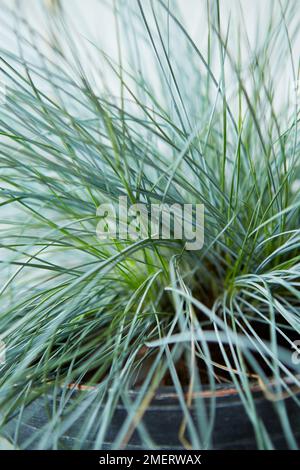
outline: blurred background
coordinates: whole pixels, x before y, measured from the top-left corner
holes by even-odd
[[[157,60],[151,49],[141,17],[137,0],[0,0],[0,41],[2,45],[15,52],[19,50],[13,31],[18,31],[19,37],[28,35],[28,29],[24,25],[25,20],[32,28],[32,35],[35,31],[41,34],[50,41],[60,40],[53,28],[53,23],[72,29],[74,42],[78,51],[82,65],[99,86],[103,86],[103,80],[94,71],[99,65],[110,86],[117,92],[118,83],[112,73],[106,67],[100,56],[98,48],[105,52],[111,59],[117,61],[121,49],[123,67],[138,66],[152,83],[159,88],[157,69]],[[275,97],[275,103],[282,105],[291,95],[295,86],[295,80],[298,76],[300,44],[298,29],[300,2],[296,0],[281,1],[273,0],[213,0],[163,0],[171,12],[178,13],[189,34],[203,55],[207,58],[208,48],[214,48],[213,30],[209,31],[209,23],[214,24],[218,3],[219,9],[220,32],[229,45],[228,53],[247,71],[250,63],[255,59],[254,52],[266,47],[266,60],[272,65]],[[168,54],[180,63],[180,57],[186,54],[186,42],[165,10],[161,8],[160,0],[142,0],[141,4],[145,12],[150,12],[153,8],[167,36]],[[230,77],[231,69],[228,58],[225,63],[227,89],[235,93],[234,81]],[[286,64],[277,65],[280,48],[285,48],[288,41],[291,55],[286,57]],[[216,58],[218,54],[211,54],[211,66],[217,78],[220,77],[220,62]],[[275,24],[280,32],[276,37],[268,37],[269,26]],[[51,51],[35,35],[36,45],[44,50],[45,54],[51,55]],[[139,45],[139,58],[134,51],[135,44]],[[197,78],[190,75],[191,86]],[[266,37],[272,46],[267,48]],[[27,54],[23,43],[23,54]],[[120,41],[120,50],[118,46],[118,34]],[[249,87],[252,80],[249,76]],[[152,17],[149,13],[147,20]]]

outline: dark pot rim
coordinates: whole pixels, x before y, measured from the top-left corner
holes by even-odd
[[[202,391],[196,392],[189,394],[187,387],[183,387],[184,396],[194,399],[197,398],[209,399],[216,398],[222,399],[238,397],[239,396],[239,392],[233,383],[226,383],[224,384],[217,384],[215,389],[211,390],[208,385],[204,385]],[[284,400],[291,397],[291,395],[287,393],[278,396],[270,390],[270,387],[276,385],[276,380],[270,379],[267,385],[257,380],[250,385],[250,390],[255,394],[255,398],[263,397],[268,401],[275,401]],[[178,395],[174,386],[160,386],[155,392],[153,396],[153,400],[162,400],[166,399],[171,400],[178,400]],[[97,389],[97,385],[91,385],[70,383],[67,388],[81,392],[94,391]],[[140,388],[128,390],[131,397],[137,397],[140,393]],[[287,377],[283,380],[288,386],[293,381]],[[295,391],[295,395],[300,395],[300,389],[298,386]],[[295,377],[300,378],[300,374]]]

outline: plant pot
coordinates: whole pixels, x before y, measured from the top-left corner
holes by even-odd
[[[208,407],[210,399],[214,396],[216,400],[216,409],[215,424],[212,436],[213,449],[256,449],[257,445],[252,425],[236,390],[229,386],[222,386],[213,392],[206,390],[201,393],[205,403]],[[176,394],[172,386],[159,389],[143,417],[143,422],[150,436],[159,449],[168,449],[179,450],[184,448],[178,437],[179,429],[183,419],[183,414]],[[19,425],[19,431],[17,440],[18,446],[23,447],[24,443],[47,423],[48,417],[46,404],[54,405],[52,396],[48,395],[37,399],[27,406]],[[253,394],[257,414],[262,420],[270,436],[274,447],[278,449],[284,449],[288,448],[273,402],[266,399],[258,387],[254,387]],[[103,449],[107,450],[111,449],[118,433],[127,415],[126,409],[120,404],[116,409],[108,431]],[[59,447],[65,449],[79,448],[79,441],[77,437],[82,429],[86,414],[82,415],[60,439]],[[300,412],[299,408],[292,398],[288,398],[284,401],[296,442],[300,445]],[[146,449],[139,437],[138,431],[134,431],[126,447],[128,449]],[[93,450],[95,441],[95,430],[91,430],[88,437],[80,448]],[[7,432],[12,435],[18,419],[16,416],[7,427]],[[192,405],[191,413],[196,423],[196,410]],[[130,395],[132,400],[137,396],[138,391],[131,391]],[[75,393],[93,393],[79,388]],[[33,449],[39,447],[36,441],[29,446]]]

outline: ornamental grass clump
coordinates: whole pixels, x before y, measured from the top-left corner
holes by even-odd
[[[252,426],[258,449],[274,448],[270,431],[256,407],[254,386],[273,404],[287,448],[297,448],[298,442],[285,407],[288,397],[299,406],[300,289],[300,220],[299,99],[298,78],[299,11],[297,1],[266,2],[251,8],[251,16],[239,2],[203,1],[185,9],[185,2],[125,0],[96,3],[88,1],[85,8],[108,25],[89,34],[84,15],[74,14],[68,2],[54,2],[53,9],[39,1],[36,16],[29,16],[24,2],[1,4],[0,72],[3,89],[0,110],[0,217],[1,236],[0,333],[6,356],[0,368],[0,434],[7,438],[7,425],[13,418],[15,425],[9,438],[14,445],[26,448],[60,449],[62,436],[79,419],[83,420],[74,447],[83,449],[93,428],[95,449],[103,449],[117,405],[121,402],[127,411],[112,447],[126,446],[135,429],[144,447],[159,448],[143,424],[143,415],[159,387],[172,386],[182,410],[182,423],[178,431],[181,444],[190,449],[212,448],[215,422],[215,399],[212,393],[207,407],[200,393],[229,385],[236,389]],[[115,204],[126,195],[129,204],[204,205],[204,243],[200,250],[187,250],[185,239],[142,236],[123,238],[96,235],[101,203]],[[37,397],[44,397],[48,405],[48,421],[20,445],[19,429],[27,408]],[[109,29],[114,29],[113,45],[106,39]]]

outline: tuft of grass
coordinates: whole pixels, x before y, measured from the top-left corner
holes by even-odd
[[[299,181],[300,175],[297,84],[299,66],[296,46],[299,39],[299,15],[296,1],[271,2],[264,13],[267,19],[250,38],[247,27],[247,13],[239,2],[232,2],[227,22],[223,2],[197,1],[197,14],[201,23],[200,39],[191,34],[183,2],[129,0],[102,2],[116,24],[115,54],[107,52],[99,41],[80,34],[65,1],[52,13],[39,2],[40,14],[48,29],[41,31],[29,20],[22,8],[2,7],[3,34],[10,42],[1,42],[0,73],[6,84],[6,99],[0,110],[0,213],[1,235],[0,335],[7,347],[7,358],[0,375],[0,417],[3,430],[12,417],[17,418],[13,442],[18,443],[19,426],[29,403],[39,395],[59,397],[48,411],[49,419],[38,433],[22,446],[59,449],[63,435],[80,416],[85,421],[75,444],[81,449],[94,429],[96,449],[103,448],[115,408],[120,400],[129,411],[114,443],[115,448],[126,445],[135,426],[146,448],[159,448],[160,443],[151,441],[141,419],[157,388],[168,380],[176,390],[184,419],[178,432],[182,444],[191,449],[211,448],[215,416],[214,398],[207,409],[198,393],[207,385],[211,390],[230,381],[235,386],[250,419],[259,449],[273,448],[272,437],[257,410],[252,387],[257,382],[267,398],[273,401],[288,447],[298,447],[283,398],[290,397],[299,405],[299,365],[293,362],[294,341],[300,338],[300,210]],[[107,200],[116,201],[120,195],[127,195],[131,202],[205,204],[205,245],[199,252],[187,252],[180,241],[144,239],[133,241],[97,239],[97,206]],[[76,394],[70,384],[97,385],[93,392]],[[180,379],[179,362],[184,360],[185,380]],[[129,391],[138,385],[139,393],[133,401]],[[197,421],[191,418],[191,404],[196,409]]]

